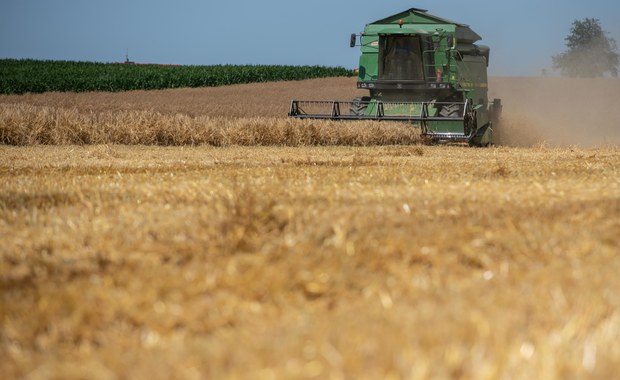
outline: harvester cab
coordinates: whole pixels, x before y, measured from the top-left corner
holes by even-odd
[[[436,143],[461,142],[476,146],[485,146],[498,141],[496,128],[502,106],[499,98],[489,102],[487,98],[488,85],[487,74],[490,52],[488,47],[475,44],[482,38],[467,25],[434,16],[421,9],[412,8],[395,15],[367,24],[362,35],[351,35],[351,47],[360,46],[361,50],[358,73],[357,88],[369,90],[368,96],[356,98],[351,101],[292,101],[289,116],[302,119],[358,120],[388,120],[408,122],[420,129],[423,136]]]

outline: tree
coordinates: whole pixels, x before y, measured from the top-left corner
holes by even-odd
[[[565,38],[568,51],[552,57],[553,63],[553,68],[560,71],[561,75],[572,77],[601,77],[608,73],[615,77],[618,77],[619,56],[616,41],[612,38],[607,36],[607,34],[602,28],[598,19],[590,18],[584,18],[586,19],[574,21],[571,28],[570,35]]]

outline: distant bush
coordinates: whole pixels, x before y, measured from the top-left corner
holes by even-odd
[[[340,67],[264,65],[242,65],[184,66],[103,63],[60,61],[21,60],[5,59],[0,61],[0,93],[7,94],[40,93],[53,91],[64,92],[108,91],[109,92],[194,87],[208,87],[247,83],[298,80],[317,78],[354,75],[350,70]]]

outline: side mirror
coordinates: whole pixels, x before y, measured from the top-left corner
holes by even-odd
[[[350,42],[350,47],[352,48],[356,46],[356,43],[357,37],[355,33],[353,33],[352,35],[351,33]]]

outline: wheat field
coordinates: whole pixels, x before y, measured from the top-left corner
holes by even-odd
[[[614,378],[620,370],[620,187],[620,151],[615,142],[617,120],[598,119],[598,127],[582,145],[572,144],[578,133],[551,136],[551,131],[572,130],[559,104],[546,105],[549,128],[541,127],[536,113],[520,114],[519,93],[539,85],[529,80],[498,78],[496,87],[513,104],[504,124],[514,128],[511,145],[486,149],[422,145],[414,132],[400,125],[299,122],[282,118],[280,98],[308,98],[352,96],[349,79],[308,81],[289,84],[111,94],[49,94],[0,97],[0,262],[0,372],[3,378],[51,379],[356,378],[417,379],[436,378],[517,379]],[[567,83],[549,77],[545,91],[562,93]],[[597,81],[590,90],[608,96],[616,91]]]

